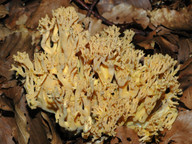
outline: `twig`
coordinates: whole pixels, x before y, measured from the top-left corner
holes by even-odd
[[[93,0],[93,2],[89,10],[88,11],[87,15],[86,16],[86,17],[90,17],[91,13],[93,10],[93,9],[100,0]]]
[[[108,20],[102,16],[98,13],[92,10],[95,5],[97,4],[98,0],[94,0],[93,4],[91,6],[93,7],[91,8],[88,6],[86,4],[83,0],[71,0],[72,3],[73,1],[79,4],[86,10],[87,10],[89,15],[92,14],[98,19],[99,19],[103,22],[102,23],[110,26],[115,25],[118,27],[120,27],[120,32],[123,32],[125,29],[130,28],[134,28],[142,31],[142,27],[139,23],[138,25],[133,19],[133,22],[129,23],[120,24],[116,24]]]
[[[114,23],[110,21],[109,21],[102,16],[97,13],[94,11],[90,11],[91,15],[92,13],[96,18],[101,19],[104,24],[110,25],[114,25]],[[91,9],[83,2],[85,1],[79,0],[73,0],[70,2],[74,1],[78,3],[84,8],[88,11]]]

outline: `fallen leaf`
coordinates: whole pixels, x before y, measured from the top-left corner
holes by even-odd
[[[40,4],[35,11],[31,14],[30,19],[28,19],[27,23],[26,21],[26,26],[29,28],[33,29],[37,27],[38,25],[38,21],[39,23],[40,18],[45,17],[46,14],[50,16],[52,14],[52,10],[53,10],[62,6],[66,7],[67,6],[68,6],[70,1],[68,0],[42,0]]]
[[[1,76],[0,77],[0,84],[4,83],[6,80],[6,78]]]
[[[51,144],[62,144],[61,138],[59,136],[56,132],[56,131],[52,122],[46,113],[42,112],[41,111],[41,115],[43,118],[47,123],[49,128],[50,128],[50,132],[52,136],[51,139]]]
[[[9,80],[13,77],[11,76],[15,73],[12,71],[8,71],[11,69],[11,65],[10,61],[7,61],[0,59],[0,76],[1,76],[5,78],[7,79],[5,80]],[[1,47],[0,50],[1,52]]]
[[[5,96],[1,95],[0,96],[0,110],[7,111],[12,111],[13,113],[13,108],[9,99],[8,100]]]
[[[111,10],[113,7],[122,3],[128,4],[133,6],[137,8],[142,8],[146,10],[149,9],[151,9],[151,4],[149,0],[126,0],[127,1],[123,0],[100,0],[97,5],[97,8],[100,14],[104,14],[103,13],[111,11]]]
[[[20,0],[13,0],[15,1],[10,1],[8,6],[9,12],[9,16],[6,20],[5,18],[5,24],[9,29],[13,29],[17,28],[17,21],[22,18],[24,14],[25,16],[26,14],[27,18],[30,18],[31,14],[36,10],[40,2],[40,0],[35,0],[31,1],[28,3],[24,3],[24,1]]]
[[[190,109],[192,109],[192,86],[188,87],[183,93],[183,95],[180,100],[186,105],[184,106],[186,106]]]
[[[17,126],[18,136],[18,142],[21,144],[27,144],[29,140],[29,136],[30,136],[28,131],[27,130],[27,120],[25,115],[21,110],[21,109],[17,103],[15,106],[15,117]]]
[[[97,20],[96,18],[93,18],[87,17],[83,19],[82,22],[85,26],[85,29],[89,31],[91,35],[93,35],[99,32],[100,31],[102,31],[105,27],[106,29],[106,25],[102,24],[101,20]]]
[[[123,126],[118,126],[116,129],[116,137],[117,137],[121,140],[123,144],[139,144],[139,138],[137,134],[133,129]]]
[[[104,13],[103,16],[104,17],[109,20],[115,23],[119,23],[119,24],[135,22],[138,24],[140,24],[143,28],[144,29],[148,26],[149,22],[149,17],[148,19],[147,14],[146,10],[145,10],[141,8],[136,8],[131,5],[122,3],[118,5],[112,8],[113,9],[109,12]]]
[[[179,112],[179,114],[171,129],[172,130],[166,131],[165,135],[162,139],[162,142],[159,144],[168,144],[172,142],[172,143],[185,144],[191,144],[192,142],[192,125],[191,121],[192,117],[192,111],[191,111],[185,110],[187,111],[183,111]]]
[[[26,143],[28,137],[29,140],[29,144],[44,144],[48,143],[48,140],[46,134],[45,128],[42,122],[43,120],[41,116],[39,111],[37,110],[31,110],[27,105],[26,99],[25,95],[23,95],[18,103],[15,104],[17,108],[16,111],[19,115],[16,115],[16,120],[19,119],[18,126],[18,138],[19,138],[24,141],[24,139]],[[20,125],[21,123],[22,125],[22,126]],[[25,137],[22,137],[23,136]]]
[[[0,5],[0,18],[4,18],[8,13],[9,15],[9,13],[5,6],[4,5]]]
[[[17,80],[10,80],[12,81],[7,81],[2,84],[0,84],[0,88],[6,89],[9,88],[15,87],[17,84]]]
[[[186,60],[184,64],[181,64],[180,71],[182,71],[189,66],[192,62],[192,57],[191,57],[187,60]]]
[[[176,52],[178,52],[178,46],[174,44],[164,37],[162,36],[158,36],[160,37],[157,37],[153,40],[159,45],[160,49],[160,53],[164,54],[168,54],[169,55],[173,58],[177,58]]]
[[[23,89],[21,86],[17,86],[10,88],[6,89],[2,89],[3,94],[7,97],[13,100],[14,103],[18,103],[20,100],[22,95]]]
[[[148,11],[148,13],[150,16],[150,20],[152,24],[156,27],[162,25],[168,28],[178,30],[192,30],[192,22],[191,24],[192,16],[192,5],[183,8],[178,11],[176,10],[171,10],[167,8],[156,9],[152,11]]]
[[[116,137],[112,138],[112,140],[110,142],[110,144],[121,144],[120,140]]]
[[[15,142],[13,140],[13,131],[16,127],[16,125],[15,121],[13,117],[8,117],[0,116],[0,143],[3,144],[15,144]]]
[[[13,33],[11,30],[1,24],[0,25],[0,41],[4,41],[6,37]]]
[[[181,68],[179,72],[179,78],[178,80],[180,84],[180,89],[181,87],[183,91],[189,87],[192,86],[192,58],[190,58],[189,61],[184,62],[183,66],[181,66]]]
[[[46,134],[45,127],[43,124],[43,117],[42,119],[41,115],[39,111],[33,118],[29,116],[31,115],[29,113],[32,111],[27,111],[26,118],[27,116],[28,125],[28,129],[30,136],[30,144],[44,144],[49,143],[49,141]],[[56,142],[55,144],[57,144]]]
[[[33,56],[34,46],[31,45],[32,39],[31,33],[30,33],[27,31],[24,31],[20,32],[16,32],[8,36],[5,40],[0,46],[0,76],[2,76],[6,78],[8,80],[12,79],[12,77],[14,73],[13,71],[10,71],[11,67],[11,63],[12,65],[14,63],[13,59],[13,55],[17,53],[18,51],[23,52],[23,51],[27,51],[27,54],[28,52],[30,58],[34,57]]]
[[[180,64],[182,64],[187,60],[189,59],[191,54],[192,54],[192,39],[180,39],[178,43],[179,47],[178,56],[178,60]]]

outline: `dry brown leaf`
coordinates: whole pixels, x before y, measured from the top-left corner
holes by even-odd
[[[189,59],[185,61],[185,63],[181,65],[180,70],[181,71],[182,71],[189,66],[192,62],[192,57],[189,58]]]
[[[100,13],[103,14],[104,12],[108,12],[112,10],[111,9],[115,6],[119,4],[124,3],[131,5],[132,5],[137,8],[142,8],[146,10],[147,9],[151,9],[151,5],[149,0],[141,0],[143,1],[139,0],[100,0],[98,4],[97,3],[97,8]]]
[[[118,141],[121,141],[116,137],[112,138],[112,140],[110,142],[110,144],[122,144]]]
[[[69,140],[64,143],[66,144],[92,144],[88,142],[84,142],[82,138],[78,137],[80,138],[76,138],[75,140]],[[105,144],[103,143],[99,142],[101,143],[94,143],[97,144]]]
[[[9,15],[9,13],[5,6],[4,5],[0,5],[0,18],[4,18],[8,13]]]
[[[16,127],[16,125],[15,121],[13,117],[8,117],[0,116],[0,143],[3,144],[15,144],[15,142],[13,140],[13,131]]]
[[[0,84],[0,88],[6,89],[9,88],[15,87],[17,84],[17,80],[13,80],[9,81],[5,81],[4,83]]]
[[[117,137],[121,140],[123,144],[139,144],[139,138],[136,132],[132,129],[128,128],[124,126],[118,126],[116,129],[116,137]]]
[[[0,41],[4,41],[4,39],[8,36],[13,33],[13,32],[6,27],[4,27],[1,23],[0,25]]]
[[[42,0],[39,6],[38,7],[32,14],[28,20],[26,24],[27,27],[32,29],[36,28],[40,19],[40,18],[45,17],[46,14],[50,16],[52,14],[52,10],[53,10],[62,6],[66,7],[67,6],[68,6],[70,1],[68,0]]]
[[[56,132],[56,131],[52,122],[46,113],[42,112],[41,111],[41,115],[43,118],[47,123],[49,128],[50,128],[50,132],[52,136],[51,139],[51,144],[62,144],[61,138],[59,136]],[[49,132],[48,134],[50,135]]]
[[[158,36],[160,37],[157,37],[153,40],[159,45],[160,49],[160,52],[163,54],[168,54],[173,58],[177,58],[176,52],[178,52],[178,46],[175,44],[171,42],[166,38],[162,36]]]
[[[10,102],[5,96],[1,95],[0,96],[0,110],[7,111],[13,111],[13,108]]]
[[[141,8],[136,8],[131,5],[122,3],[112,8],[112,10],[103,14],[103,18],[104,17],[109,20],[115,23],[120,23],[120,24],[124,23],[128,23],[135,22],[141,25],[143,28],[144,30],[149,24],[149,17],[148,19],[147,14],[146,10],[145,10]]]
[[[17,126],[22,130],[18,131],[18,136],[21,136],[23,133],[24,130],[24,134],[27,133],[27,137],[29,138],[29,144],[44,144],[48,143],[48,141],[42,120],[43,120],[38,110],[32,110],[27,106],[26,97],[23,95],[19,102],[15,105],[19,108],[19,114],[21,114],[19,118],[24,118],[22,119],[23,127]]]
[[[0,77],[0,84],[4,83],[6,80],[6,78],[1,76]]]
[[[46,144],[48,143],[48,139],[46,135],[45,127],[42,122],[43,120],[40,114],[41,113],[37,113],[34,117],[30,117],[30,113],[34,113],[30,111],[26,111],[26,115],[28,123],[28,129],[30,136],[30,144]],[[55,144],[57,144],[56,142]]]
[[[179,47],[178,56],[178,61],[182,64],[187,60],[189,59],[191,54],[192,54],[192,39],[180,39],[178,43]]]
[[[179,79],[178,79],[181,85],[180,86],[183,90],[183,91],[189,87],[192,86],[192,58],[191,58],[183,64],[183,67],[182,65],[179,73]]]
[[[190,5],[190,6],[182,8],[182,9],[178,11],[176,10],[169,10],[168,8],[164,8],[158,9],[152,11],[148,11],[148,13],[150,16],[150,20],[152,24],[156,27],[162,25],[169,28],[177,30],[192,30],[192,22],[191,24],[192,16],[192,5]]]
[[[15,73],[13,72],[8,70],[12,69],[11,68],[11,66],[10,61],[6,61],[1,59],[1,56],[0,58],[0,76],[4,77],[7,79],[5,80],[10,80],[11,79],[13,74]],[[1,52],[1,48],[0,50]]]
[[[18,142],[21,144],[27,144],[29,140],[29,136],[30,136],[28,131],[27,130],[27,120],[25,115],[21,110],[21,106],[20,108],[18,104],[16,104],[15,107],[15,118],[17,126],[18,138]]]
[[[17,27],[17,21],[23,17],[23,15],[26,15],[29,19],[31,15],[35,10],[36,10],[39,4],[40,0],[36,0],[30,1],[31,2],[25,4],[22,0],[12,0],[14,1],[10,1],[8,6],[9,10],[9,16],[6,20],[5,18],[5,22],[6,26],[10,29],[13,29]]]
[[[17,32],[12,34],[6,38],[4,42],[0,45],[0,76],[2,76],[6,78],[8,80],[12,79],[13,73],[15,72],[11,71],[10,72],[11,66],[12,63],[13,65],[13,58],[12,56],[17,53],[17,51],[23,52],[21,51],[27,51],[30,57],[33,57],[34,46],[31,45],[32,37],[31,38],[31,33],[27,31],[23,31],[25,32]]]
[[[16,86],[11,88],[6,89],[2,89],[2,90],[6,97],[7,97],[13,100],[14,103],[18,103],[20,101],[21,97],[23,91],[21,90],[24,89],[20,86]]]
[[[101,31],[105,28],[106,28],[106,25],[102,24],[101,20],[97,20],[96,18],[91,18],[87,17],[83,19],[82,22],[85,26],[85,30],[86,29],[91,33],[89,34],[93,35]]]
[[[183,93],[183,95],[180,100],[190,109],[192,109],[192,86],[188,87]]]
[[[138,44],[144,42],[144,43],[149,42],[150,42],[155,38],[153,37],[157,35],[157,33],[155,30],[151,32],[146,35],[141,35],[141,34],[136,32],[134,38],[134,42]]]
[[[162,142],[159,144],[167,144],[173,142],[171,143],[184,144],[191,144],[192,142],[192,122],[191,124],[192,116],[192,111],[191,111],[185,110],[187,111],[183,111],[179,112],[179,114],[176,120],[173,125],[171,130],[167,131],[166,131],[165,135],[166,134],[164,138],[163,136]]]
[[[148,49],[154,49],[155,42],[152,40],[148,41],[146,41],[138,43],[137,46],[138,44],[141,48],[142,47],[147,50]]]

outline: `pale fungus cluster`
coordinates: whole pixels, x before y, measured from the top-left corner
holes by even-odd
[[[40,20],[38,29],[42,36],[41,45],[43,51],[38,51],[34,53],[34,61],[30,60],[27,52],[19,53],[13,57],[17,66],[12,65],[12,70],[14,70],[25,79],[22,80],[26,93],[26,98],[29,106],[33,109],[38,107],[55,115],[56,122],[62,127],[70,131],[81,132],[83,138],[87,138],[91,135],[93,141],[102,138],[103,135],[114,136],[116,127],[124,125],[135,130],[143,143],[150,140],[154,135],[158,135],[158,132],[166,129],[170,129],[178,114],[176,107],[177,103],[173,99],[178,99],[177,95],[181,93],[177,79],[175,75],[180,67],[176,67],[177,62],[167,55],[158,54],[145,56],[141,50],[135,50],[134,46],[131,42],[134,35],[134,31],[128,30],[124,31],[124,36],[120,37],[119,27],[111,26],[99,33],[92,36],[88,31],[84,30],[79,20],[78,14],[73,7],[62,7],[53,11],[53,16],[51,19],[47,16]]]

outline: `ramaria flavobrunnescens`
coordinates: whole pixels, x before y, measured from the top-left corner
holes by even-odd
[[[150,141],[152,137],[165,129],[170,129],[178,114],[176,107],[177,103],[173,99],[178,99],[177,95],[181,93],[177,79],[175,75],[180,67],[175,68],[177,62],[167,55],[158,54],[145,56],[141,50],[135,50],[134,46],[131,42],[135,32],[130,30],[126,30],[123,37],[120,37],[119,27],[112,26],[95,35],[91,36],[89,32],[85,30],[79,22],[78,14],[73,7],[63,7],[53,11],[53,16],[51,20],[48,16],[40,20],[38,29],[42,36],[41,45],[43,51],[35,52],[33,61],[30,60],[26,52],[19,52],[14,57],[17,66],[12,65],[12,70],[16,70],[17,74],[25,78],[23,81],[26,92],[26,96],[28,104],[32,109],[39,107],[46,111],[55,114],[56,121],[62,127],[70,131],[81,132],[83,138],[87,138],[91,136],[93,141],[98,139],[102,139],[103,135],[115,136],[115,130],[117,126],[126,126],[135,130],[140,138],[142,142]]]

